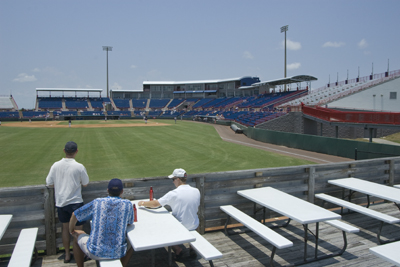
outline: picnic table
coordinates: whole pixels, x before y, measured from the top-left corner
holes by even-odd
[[[400,241],[392,243],[383,245],[382,245],[375,247],[369,249],[371,253],[372,253],[381,258],[396,265],[396,266],[400,266],[400,256],[399,252],[400,246]]]
[[[137,206],[137,221],[133,225],[129,225],[127,229],[127,235],[132,246],[135,251],[152,250],[152,266],[155,266],[154,249],[168,246],[169,259],[169,263],[171,266],[171,250],[170,246],[183,244],[195,241],[197,239],[171,214],[170,214],[168,210],[163,207],[153,209],[138,206],[140,200],[136,200],[131,202]]]
[[[0,241],[3,236],[6,230],[10,223],[13,216],[14,215],[8,214],[4,215],[0,215]]]
[[[358,192],[363,193],[367,195],[368,203],[367,208],[370,204],[369,196],[373,196],[382,199],[394,202],[400,209],[400,207],[396,204],[400,203],[400,198],[399,189],[394,187],[384,185],[373,182],[367,181],[357,178],[341,178],[343,179],[328,180],[328,183],[338,186],[343,188],[343,199],[345,198],[344,193],[345,188],[350,190],[349,201],[351,201],[351,196],[353,192]]]
[[[334,254],[326,255],[322,257],[318,257],[319,223],[327,221],[340,219],[341,215],[338,214],[325,209],[306,201],[281,191],[272,187],[264,187],[255,189],[241,190],[236,193],[262,206],[285,216],[302,224],[304,229],[304,256],[303,263],[314,261],[336,256],[339,254]],[[308,225],[312,223],[316,223],[315,236],[315,246],[314,259],[307,259],[307,250],[308,232],[309,230]]]

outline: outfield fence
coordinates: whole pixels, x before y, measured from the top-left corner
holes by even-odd
[[[341,198],[342,191],[335,186],[328,184],[327,180],[349,177],[355,177],[386,185],[400,184],[400,157],[391,157],[339,163],[271,168],[196,174],[188,174],[188,184],[199,189],[201,194],[201,201],[199,209],[200,224],[198,231],[202,234],[208,231],[213,231],[222,229],[226,221],[226,214],[219,209],[220,205],[233,205],[248,214],[252,215],[253,209],[253,203],[237,194],[238,190],[270,186],[315,204],[322,205],[320,201],[314,198],[315,193],[328,193]],[[21,229],[29,227],[39,227],[36,245],[39,250],[44,250],[47,255],[54,255],[62,245],[61,236],[61,224],[58,220],[55,210],[54,190],[43,185],[7,188],[0,188],[0,214],[13,214],[13,219],[0,242],[0,255],[11,253]],[[124,198],[132,200],[148,198],[150,185],[153,187],[155,198],[158,198],[174,188],[172,181],[164,176],[138,179],[124,179]],[[96,198],[106,196],[108,181],[92,182],[82,190],[85,204]],[[351,196],[354,203],[366,203],[366,197],[360,194]],[[269,211],[267,218],[274,218],[281,215]],[[371,202],[379,200],[371,197]],[[90,226],[86,223],[85,230]],[[333,206],[324,206],[328,208]]]

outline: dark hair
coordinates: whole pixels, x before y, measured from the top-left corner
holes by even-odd
[[[119,197],[121,194],[122,190],[118,192],[108,190],[110,191],[108,191],[109,195],[109,196],[114,197]]]
[[[179,179],[184,183],[186,183],[187,178],[185,174],[185,177],[175,177]]]

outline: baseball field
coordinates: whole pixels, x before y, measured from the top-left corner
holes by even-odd
[[[58,122],[54,121],[40,122],[2,122],[0,129],[0,160],[1,164],[0,187],[8,187],[45,184],[45,179],[52,164],[64,157],[63,148],[67,141],[75,141],[78,145],[78,152],[76,160],[85,165],[91,181],[108,180],[112,178],[124,179],[163,176],[170,174],[174,168],[184,168],[189,174],[236,170],[301,165],[309,164],[313,162],[280,155],[262,150],[223,141],[212,125],[187,121],[179,121],[175,124],[173,120],[150,120],[146,125],[141,119],[108,121],[73,121],[70,128],[67,121]]]

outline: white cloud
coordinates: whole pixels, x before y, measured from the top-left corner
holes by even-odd
[[[329,41],[325,43],[325,45],[324,43],[322,47],[332,47],[337,48],[345,45],[345,43],[343,42],[331,42]]]
[[[133,69],[137,68],[137,66],[135,65],[131,65],[130,68]]]
[[[35,68],[31,71],[36,72],[40,72],[40,69],[39,68]]]
[[[358,43],[358,47],[361,49],[366,48],[368,45],[367,41],[364,39],[363,39]]]
[[[17,78],[13,79],[13,82],[32,82],[37,80],[35,76],[33,75],[29,75],[25,73],[20,73]]]
[[[253,55],[248,51],[245,51],[243,54],[243,58],[248,59],[254,59]]]
[[[301,67],[301,63],[296,62],[296,63],[287,64],[287,69],[289,70],[293,70],[297,69]]]
[[[299,42],[292,41],[288,39],[287,38],[286,45],[288,50],[300,50],[301,48],[301,43]],[[286,41],[282,41],[282,46],[284,49],[285,42]]]

